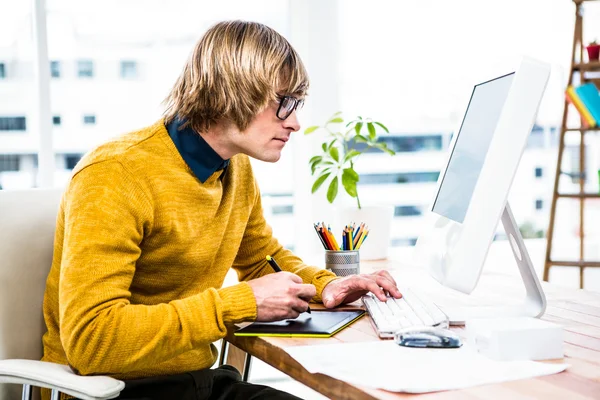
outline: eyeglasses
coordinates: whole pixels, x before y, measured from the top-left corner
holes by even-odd
[[[293,111],[299,108],[301,109],[304,104],[304,99],[298,99],[292,96],[287,95],[285,96],[281,96],[279,106],[277,110],[276,116],[281,120],[285,120],[291,115]]]

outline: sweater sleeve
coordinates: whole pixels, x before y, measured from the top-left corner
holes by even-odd
[[[263,276],[274,272],[266,260],[266,256],[270,255],[275,259],[282,269],[296,274],[302,278],[303,282],[314,284],[318,292],[312,301],[321,302],[321,293],[326,285],[337,278],[335,274],[322,268],[308,266],[290,251],[284,248],[272,234],[272,229],[267,223],[264,217],[259,188],[254,179],[253,184],[254,201],[249,221],[247,225],[239,251],[233,266],[236,270],[240,281],[245,281]]]
[[[139,184],[121,163],[113,160],[91,164],[75,174],[64,198],[64,238],[59,287],[60,336],[69,364],[81,374],[98,374],[125,373],[169,360],[202,344],[213,342],[226,335],[228,324],[256,318],[256,305],[245,300],[254,296],[247,282],[221,289],[209,289],[196,295],[161,304],[151,305],[130,304],[131,286],[144,237],[152,232],[153,214],[152,203]]]

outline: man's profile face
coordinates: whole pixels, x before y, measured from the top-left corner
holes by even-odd
[[[281,152],[290,138],[292,132],[298,131],[300,127],[295,110],[284,120],[279,119],[276,114],[279,106],[279,102],[271,101],[268,106],[253,119],[245,131],[241,132],[235,136],[236,145],[240,152],[259,160],[269,162],[277,162],[281,156]]]

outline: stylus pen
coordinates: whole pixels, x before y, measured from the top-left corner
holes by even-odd
[[[275,260],[269,255],[268,256],[267,254],[266,259],[275,272],[282,272],[281,268],[279,266]],[[306,312],[311,313],[311,310],[309,306]]]

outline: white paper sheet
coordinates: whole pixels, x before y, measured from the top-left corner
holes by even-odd
[[[426,349],[408,348],[397,345],[393,340],[361,343],[349,343],[329,345],[303,346],[288,347],[284,350],[312,373],[321,373],[354,384],[396,392],[421,393],[464,388],[480,385],[529,378],[557,373],[566,369],[569,364],[551,364],[529,361],[497,361],[484,357],[466,344],[457,349]]]

